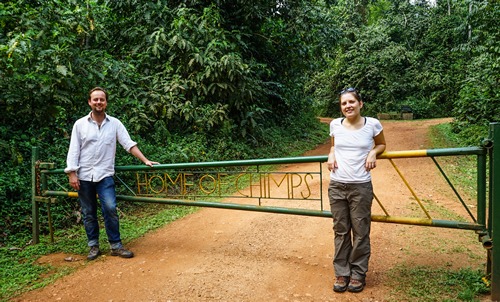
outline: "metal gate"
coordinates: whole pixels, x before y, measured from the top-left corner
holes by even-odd
[[[322,167],[327,160],[327,155],[283,158],[191,163],[161,164],[153,167],[143,166],[117,166],[115,177],[117,181],[117,199],[124,201],[167,204],[184,206],[207,207],[331,218],[331,212],[324,209],[323,186],[325,174]],[[500,123],[491,123],[489,136],[480,147],[419,150],[385,152],[377,158],[389,161],[411,194],[423,213],[423,218],[392,216],[376,195],[374,197],[384,215],[372,215],[372,221],[469,230],[475,231],[487,252],[487,272],[491,277],[491,294],[493,300],[500,300],[500,261],[493,261],[500,258],[500,249],[494,249],[494,241],[500,241],[500,220],[495,220],[493,213],[500,211]],[[470,221],[459,221],[434,219],[408,182],[396,164],[396,159],[426,157],[431,158],[458,200],[466,210]],[[43,204],[47,205],[48,221],[51,238],[53,241],[53,229],[50,214],[50,204],[57,202],[58,197],[78,198],[78,193],[70,191],[63,169],[56,169],[53,163],[40,162],[39,151],[35,146],[32,158],[32,197],[33,243],[39,243],[39,207]],[[475,156],[477,164],[476,213],[472,213],[436,159],[448,156]],[[286,164],[317,163],[317,168],[313,171],[287,171]],[[56,185],[60,190],[52,189]]]

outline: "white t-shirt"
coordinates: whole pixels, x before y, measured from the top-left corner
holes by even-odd
[[[334,137],[334,147],[335,157],[338,168],[330,173],[330,179],[338,182],[347,183],[363,183],[371,181],[371,174],[365,168],[366,159],[369,152],[374,148],[374,137],[381,133],[383,128],[380,122],[376,118],[366,117],[365,125],[361,128],[356,130],[352,130],[348,129],[342,125],[343,118],[334,119],[330,124],[330,136]]]

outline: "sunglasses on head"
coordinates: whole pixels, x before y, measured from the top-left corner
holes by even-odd
[[[357,89],[352,87],[348,87],[350,88],[347,88],[343,90],[338,94],[341,95],[345,93],[352,93],[350,92],[358,93]]]

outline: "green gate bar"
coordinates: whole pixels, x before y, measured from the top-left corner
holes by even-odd
[[[142,165],[116,166],[114,171],[145,171],[171,169],[179,169],[216,167],[245,166],[256,166],[275,165],[295,163],[299,163],[326,162],[328,158],[326,154],[325,156],[308,156],[281,158],[238,160],[227,161],[207,162],[171,163],[173,164],[161,164],[150,167]],[[486,155],[485,149],[481,147],[464,147],[461,148],[427,149],[417,150],[395,151],[385,152],[377,157],[380,159],[427,157],[449,156],[470,155]],[[48,169],[41,172],[48,174],[63,174],[65,169]]]
[[[136,196],[116,195],[117,199],[122,201],[152,203],[166,204],[182,206],[206,207],[227,209],[285,214],[331,218],[331,212],[327,211],[287,208],[283,207],[263,206],[230,203],[198,200],[199,201],[190,201],[174,199]],[[379,222],[426,226],[435,227],[482,231],[486,226],[475,223],[462,222],[456,221],[440,220],[424,218],[400,217],[396,216],[372,215],[372,221]],[[75,198],[79,196],[76,192],[52,191],[45,191],[43,195],[48,196],[71,197]]]

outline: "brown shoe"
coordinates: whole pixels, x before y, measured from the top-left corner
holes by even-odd
[[[124,258],[131,258],[134,256],[133,252],[130,251],[122,247],[123,248],[115,249],[111,249],[111,256],[118,256]]]
[[[101,254],[100,251],[99,246],[92,246],[90,249],[90,250],[87,257],[88,260],[94,260]]]
[[[348,291],[351,292],[357,293],[363,291],[365,285],[365,281],[363,280],[351,279],[347,288]]]
[[[349,277],[345,276],[337,276],[336,279],[333,289],[333,291],[338,292],[345,292],[348,286],[349,281]]]

